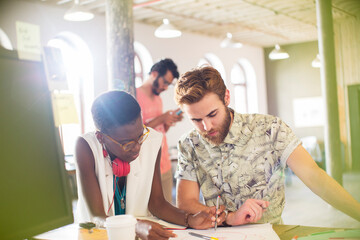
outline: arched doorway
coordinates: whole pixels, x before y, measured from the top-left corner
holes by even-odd
[[[76,35],[70,32],[62,32],[48,42],[48,46],[55,47],[60,49],[66,73],[67,82],[70,90],[61,90],[60,92],[70,93],[74,95],[75,103],[77,110],[80,123],[78,124],[66,124],[61,126],[61,132],[64,150],[65,155],[73,155],[74,151],[75,142],[78,136],[86,132],[94,129],[90,111],[94,96],[93,63],[92,56],[86,42]]]

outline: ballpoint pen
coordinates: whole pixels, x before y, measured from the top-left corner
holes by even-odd
[[[218,196],[217,199],[216,203],[216,207],[215,222],[215,232],[217,228],[218,212],[217,214],[219,207],[219,202],[220,196]]]
[[[204,239],[209,240],[219,240],[218,238],[206,236],[207,235],[198,234],[193,232],[189,232],[190,235]]]

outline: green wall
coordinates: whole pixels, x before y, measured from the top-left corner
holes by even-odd
[[[267,86],[268,108],[269,114],[278,116],[288,124],[299,138],[306,136],[315,135],[320,141],[324,141],[324,129],[322,126],[316,127],[311,127],[295,128],[294,122],[293,103],[293,99],[311,97],[319,97],[322,95],[321,90],[320,69],[311,67],[312,61],[318,52],[318,41],[310,42],[288,45],[280,46],[289,53],[290,58],[282,60],[271,60],[267,57],[273,48],[265,48],[265,61]]]

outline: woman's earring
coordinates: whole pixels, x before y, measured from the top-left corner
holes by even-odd
[[[95,135],[98,141],[102,144],[103,144],[103,140],[101,132],[97,131],[96,130]]]
[[[104,144],[102,147],[103,152],[103,156],[106,157],[108,156],[108,152],[106,150]]]

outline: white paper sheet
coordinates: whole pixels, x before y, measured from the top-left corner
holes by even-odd
[[[221,240],[280,240],[280,239],[273,229],[271,224],[267,223],[268,224],[253,224],[240,226],[226,227],[219,227],[215,232],[214,228],[205,230],[197,230],[193,229],[181,230],[176,230],[172,231],[177,235],[177,238],[170,238],[175,240],[200,240],[200,238],[189,235],[189,232],[193,232],[197,233],[211,237],[215,237]]]
[[[16,25],[17,45],[18,55],[19,59],[38,61],[42,60],[41,59],[41,50],[40,33],[40,29],[39,25],[32,24],[25,22],[20,21],[16,21]]]
[[[146,220],[152,221],[157,223],[167,228],[168,229],[174,230],[177,229],[181,230],[185,230],[185,226],[178,225],[170,223],[153,216],[149,217],[136,217],[137,219]]]

